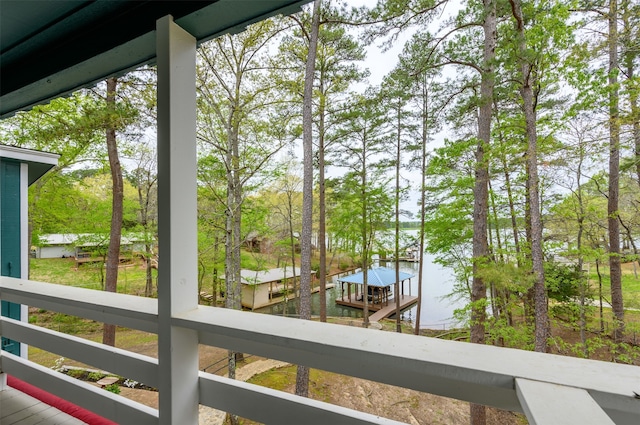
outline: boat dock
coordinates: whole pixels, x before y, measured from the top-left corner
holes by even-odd
[[[396,303],[394,299],[389,301],[389,305],[386,306],[377,311],[369,317],[369,321],[374,322],[386,318],[395,314],[396,312]],[[418,296],[401,295],[400,300],[400,312],[418,303]]]
[[[368,303],[368,308],[370,312],[375,312],[369,316],[369,321],[378,321],[393,315],[396,311],[395,299],[391,299],[387,302],[381,303]],[[347,297],[337,298],[336,300],[336,304],[353,308],[364,309],[364,302],[356,300],[356,297],[352,296],[350,300],[348,296]],[[404,310],[418,303],[418,296],[400,295],[400,311]]]

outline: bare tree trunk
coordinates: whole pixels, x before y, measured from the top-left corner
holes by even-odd
[[[109,292],[117,292],[117,286],[119,259],[123,216],[123,182],[122,171],[119,159],[116,140],[115,117],[117,79],[113,78],[108,78],[107,82],[106,105],[108,113],[108,120],[106,132],[106,140],[110,167],[112,180],[112,210],[110,238],[106,262],[106,267],[105,290]],[[103,330],[103,344],[115,346],[116,329],[114,325],[105,323]]]
[[[241,238],[240,234],[241,222],[241,192],[239,172],[239,157],[237,132],[233,131],[229,141],[230,145],[228,151],[229,163],[232,167],[228,172],[227,215],[226,223],[225,278],[226,287],[225,302],[225,308],[241,310],[241,281],[240,266]],[[235,380],[238,357],[238,353],[230,350],[228,354],[228,377]],[[240,422],[236,415],[230,414],[229,418],[232,425],[236,425]]]
[[[484,39],[483,65],[478,122],[478,144],[476,152],[473,223],[473,276],[471,298],[472,306],[470,339],[472,343],[484,344],[485,340],[486,300],[486,284],[481,274],[481,270],[489,259],[489,250],[487,238],[488,191],[489,170],[488,160],[485,156],[485,150],[490,146],[491,136],[492,102],[495,83],[493,67],[497,37],[496,0],[484,0],[484,19],[483,23]],[[483,405],[470,404],[471,425],[484,425],[486,421],[486,409]]]
[[[524,301],[523,299],[525,319],[528,326],[535,326],[535,295],[534,290],[536,289],[532,286],[524,295]],[[532,234],[531,214],[529,188],[530,181],[526,178],[525,185],[525,209],[524,213],[525,229],[525,239],[529,245],[531,244]],[[523,265],[525,262],[525,258],[528,254],[527,250],[525,250],[523,256]],[[525,161],[526,174],[529,174],[528,168],[529,164]]]
[[[579,138],[579,154],[575,176],[576,184],[576,190],[575,194],[577,201],[577,218],[578,230],[576,238],[576,246],[579,254],[578,259],[578,269],[582,272],[584,264],[584,254],[582,253],[584,229],[584,222],[585,216],[583,196],[583,191],[581,179],[582,175],[582,169],[585,158],[582,142],[582,138]],[[584,357],[588,358],[586,339],[586,328],[587,324],[586,313],[586,292],[589,287],[589,272],[585,277],[581,273],[580,296],[580,329],[581,341],[584,347]]]
[[[288,205],[288,218],[287,216],[289,231],[289,238],[291,242],[290,250],[292,265],[292,279],[294,292],[294,296],[296,296],[295,287],[296,289],[296,278],[297,280],[296,272],[295,249],[295,241],[293,221],[293,192],[288,189],[286,193]],[[287,278],[284,282],[285,286],[285,293],[287,293]],[[283,308],[283,312],[286,311],[286,307]],[[302,281],[301,283],[301,291],[302,289]],[[254,298],[255,301],[255,295]]]
[[[537,160],[537,138],[535,102],[533,87],[535,81],[532,73],[533,65],[528,61],[523,14],[520,0],[511,0],[512,11],[516,22],[516,29],[518,36],[518,52],[522,82],[521,93],[526,126],[527,154],[526,158],[527,164],[528,198],[529,213],[531,220],[531,248],[532,268],[534,279],[535,342],[535,351],[547,352],[547,341],[550,335],[547,294],[545,286],[542,244],[542,227]]]
[[[500,235],[500,228],[499,223],[498,208],[496,204],[494,192],[491,185],[491,181],[489,181],[490,201],[494,225],[494,229],[496,240],[496,248],[492,250],[493,261],[503,263],[504,259],[502,239]]]
[[[227,131],[228,142],[226,154],[227,172],[227,194],[225,252],[225,282],[226,286],[225,307],[237,310],[241,309],[241,275],[240,271],[241,251],[241,238],[240,234],[241,222],[242,189],[240,179],[240,168],[238,130],[233,123],[233,117],[237,112],[235,105],[232,109]],[[228,377],[235,380],[238,356],[236,352],[229,350],[228,355]],[[231,425],[236,425],[240,422],[236,415],[229,414]],[[240,83],[236,80],[237,89]]]
[[[313,210],[313,176],[312,109],[313,86],[319,29],[321,0],[314,0],[311,32],[305,75],[303,115],[303,201],[301,243],[301,259],[300,318],[308,320],[311,318],[311,246]],[[296,379],[296,395],[306,397],[308,396],[309,378],[309,367],[298,364]],[[322,263],[321,268],[326,267]]]
[[[491,299],[491,306],[492,314],[495,319],[498,319],[503,316],[508,319],[506,302],[508,294],[506,294],[506,290],[502,290],[496,286],[494,282],[490,282],[489,291]],[[492,250],[491,255],[492,261],[502,264],[504,263],[504,258],[499,226],[498,225],[499,220],[497,210],[494,193],[492,189],[491,180],[488,181],[490,195],[489,200],[490,201],[496,238],[497,254],[496,256],[496,249]],[[491,236],[491,229],[489,229],[489,236]],[[502,346],[503,338],[500,338],[501,344]],[[493,242],[490,241],[490,245],[493,246]]]
[[[640,187],[640,108],[638,105],[638,96],[637,92],[631,100],[632,104],[632,114],[634,118],[633,127],[633,135],[635,150],[635,156],[636,170],[637,182]]]
[[[623,0],[622,5],[622,12],[624,31],[623,43],[625,48],[624,59],[625,66],[628,81],[634,81],[638,78],[636,74],[636,64],[640,55],[638,49],[633,47],[637,42],[637,38],[640,33],[633,21],[634,16],[634,12],[633,8],[634,4],[634,0]],[[640,187],[640,106],[639,102],[640,94],[640,87],[630,87],[628,96],[631,112],[631,136],[633,140],[637,183]],[[633,262],[634,274],[637,280],[638,274],[636,264],[640,265],[640,258],[638,255],[638,251],[633,239],[630,235],[630,229],[626,227],[628,239],[633,247],[635,258]]]
[[[500,160],[503,168],[504,180],[504,185],[507,196],[511,221],[512,230],[514,247],[516,252],[516,262],[519,268],[522,266],[521,261],[521,253],[517,220],[517,215],[515,209],[515,205],[511,180],[511,176],[508,167],[506,155],[502,153]],[[499,137],[501,143],[504,143],[502,133]]]
[[[318,228],[319,270],[318,274],[319,282],[320,319],[322,323],[327,321],[326,301],[327,259],[326,232],[325,174],[324,129],[324,97],[320,101],[321,109],[320,113],[318,146],[319,192],[319,221]]]
[[[395,284],[394,289],[396,301],[395,311],[396,327],[396,332],[402,333],[401,323],[400,294],[400,282],[399,259],[400,254],[399,250],[400,234],[400,174],[401,152],[401,101],[398,97],[397,112],[397,120],[396,149],[395,198]]]
[[[631,105],[632,127],[632,136],[634,143],[634,149],[636,169],[636,176],[638,185],[640,186],[640,108],[638,99],[639,97],[638,89],[632,89],[629,96],[629,100]],[[628,79],[634,79],[634,71],[633,62],[627,67]]]
[[[425,77],[424,86],[422,112],[423,116],[422,129],[421,176],[420,197],[420,207],[421,205],[420,216],[419,245],[420,246],[418,273],[418,300],[415,327],[415,335],[419,335],[420,331],[420,322],[422,298],[422,294],[424,259],[424,245],[425,233],[424,231],[426,215],[426,163],[428,135],[428,90]]]
[[[146,272],[145,275],[145,297],[151,297],[153,293],[152,263],[151,265],[152,257],[152,253],[151,244],[147,242],[145,245],[145,258],[146,256],[145,267]]]
[[[621,284],[620,235],[618,216],[619,212],[619,165],[620,133],[618,80],[618,26],[617,22],[618,16],[617,0],[609,0],[609,35],[608,39],[609,55],[609,171],[608,206],[609,256],[611,295],[612,309],[615,317],[614,334],[614,340],[619,341],[622,337],[624,329],[624,317],[623,300]]]
[[[366,173],[366,135],[363,143],[362,162],[361,185],[361,196],[362,204],[361,209],[362,231],[362,260],[363,282],[363,326],[367,329],[369,326],[369,304],[368,269],[369,265],[368,262],[369,258],[367,222],[367,211],[368,207],[366,189],[367,182]]]
[[[513,196],[513,192],[510,180],[510,174],[507,169],[505,163],[505,185],[507,192],[513,235],[515,251],[516,251],[516,263],[519,264],[521,263],[519,233],[517,222],[517,216],[515,210],[515,205]]]
[[[151,184],[148,178],[143,179],[140,175],[140,169],[137,172],[137,184],[138,200],[140,208],[140,221],[144,230],[145,244],[145,289],[145,297],[151,297],[153,292],[152,265],[152,245],[150,241],[151,237],[149,233],[149,201]],[[145,187],[143,189],[143,183]]]
[[[596,263],[596,270],[598,278],[599,292],[599,307],[600,329],[600,333],[604,335],[605,327],[604,323],[603,298],[603,280],[602,275],[600,269],[600,261],[596,258],[595,265]]]
[[[621,5],[621,11],[623,26],[623,33],[620,38],[622,46],[624,65],[623,66],[626,71],[626,77],[628,81],[634,81],[637,77],[635,69],[640,53],[637,47],[637,38],[640,33],[634,20],[636,11],[633,8],[638,4],[633,0],[622,0]],[[639,103],[640,89],[637,85],[634,87],[630,87],[628,95],[631,112],[631,136],[633,140],[635,160],[635,172],[638,185],[640,185],[640,107]]]

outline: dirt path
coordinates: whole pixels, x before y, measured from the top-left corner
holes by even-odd
[[[288,363],[269,359],[252,362],[236,370],[236,379],[242,381],[246,381],[258,374],[266,372],[270,370],[288,366]],[[200,405],[199,415],[199,425],[223,425],[226,418],[226,412],[221,411]]]
[[[246,381],[258,374],[274,369],[289,366],[289,364],[281,361],[267,359],[265,360],[260,360],[249,363],[237,369],[236,374],[236,379],[242,381]],[[158,393],[153,391],[137,390],[124,387],[121,387],[121,395],[130,399],[154,408],[158,408]],[[226,418],[226,412],[220,411],[206,406],[200,405],[199,412],[199,425],[223,425]]]

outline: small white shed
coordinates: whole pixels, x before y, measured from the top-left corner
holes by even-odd
[[[299,294],[299,283],[300,269],[296,266],[295,273],[297,283],[294,286],[294,269],[290,267],[286,268],[279,268],[262,271],[255,271],[245,269],[241,270],[242,298],[242,306],[252,310],[281,302],[290,299],[296,298]]]
[[[35,258],[53,258],[80,257],[93,246],[108,244],[109,234],[44,234],[39,236],[37,244],[34,248],[35,254]],[[144,251],[144,238],[133,235],[121,236],[121,251]]]
[[[38,245],[34,246],[35,258],[54,258],[75,257],[75,242],[78,236],[74,234],[46,234],[39,237]]]

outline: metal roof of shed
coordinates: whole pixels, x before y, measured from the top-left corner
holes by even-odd
[[[83,87],[88,87],[111,76],[118,76],[143,65],[154,63],[156,56],[155,31],[157,19],[171,14],[176,23],[193,35],[200,43],[226,33],[240,32],[248,25],[273,15],[293,13],[310,0],[209,0],[187,1],[127,0],[0,0],[0,117],[7,117],[20,110],[27,109]]]
[[[376,268],[367,269],[367,282],[368,286],[385,287],[390,286],[396,283],[396,270],[383,267],[378,267]],[[337,280],[340,282],[362,284],[364,283],[364,272],[360,271],[360,272],[349,275]],[[400,282],[414,277],[414,275],[404,272],[399,272]]]
[[[39,236],[36,246],[44,247],[49,246],[79,245],[80,246],[97,246],[109,239],[109,234],[96,234],[88,233],[76,234],[71,233],[67,234],[44,234]],[[141,237],[138,237],[134,235],[123,235],[121,238],[121,245],[130,245],[136,242],[142,242],[145,240]]]
[[[275,282],[285,279],[293,278],[294,274],[294,270],[291,266],[286,268],[277,268],[268,270],[258,271],[243,269],[240,271],[241,275],[241,283],[249,285],[264,284],[264,283]],[[295,276],[300,276],[300,267],[295,267]]]

